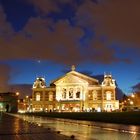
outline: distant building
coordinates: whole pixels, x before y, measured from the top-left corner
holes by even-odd
[[[140,111],[140,92],[135,92],[137,93],[132,93],[131,95],[127,96],[124,98],[123,99],[121,102],[121,107],[119,108],[123,111]]]
[[[46,87],[46,84],[45,79],[40,77],[35,80],[37,81],[34,82],[32,90],[33,90],[32,95],[32,107],[33,111],[59,111],[67,112],[95,111],[99,111],[97,112],[104,111],[108,111],[108,112],[119,109],[119,102],[116,98],[115,87],[116,89],[115,81],[112,77],[111,73],[110,75],[106,74],[104,75],[104,79],[101,84],[98,83],[100,82],[96,79],[76,71],[74,66],[73,65],[71,71],[67,73],[63,76],[55,80],[51,83],[49,87]]]
[[[18,111],[19,113],[32,112],[32,97],[31,96],[27,96],[23,99],[19,99],[18,102]]]
[[[138,108],[140,111],[140,90],[139,92],[135,92],[137,93],[131,95],[131,97],[133,104],[134,108]]]
[[[0,111],[13,112],[17,112],[17,111],[18,102],[17,104],[18,96],[16,93],[10,92],[6,92],[8,93],[0,93]]]

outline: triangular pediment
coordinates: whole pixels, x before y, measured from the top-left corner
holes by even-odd
[[[88,83],[90,85],[99,85],[99,81],[96,79],[87,75],[81,73],[76,71],[71,71],[67,73],[63,76],[56,79],[51,82],[51,84],[55,84],[56,85],[59,81],[59,83],[63,81],[65,83],[77,83],[75,82],[80,83]]]
[[[76,84],[81,83],[88,84],[88,82],[87,81],[80,78],[71,74],[66,74],[65,76],[61,78],[54,82],[55,85],[64,84],[73,84],[76,83],[74,84],[78,83]]]
[[[98,83],[98,80],[92,77],[86,75],[78,72],[76,71],[70,71],[69,74],[71,74],[81,78],[82,79],[87,80]]]

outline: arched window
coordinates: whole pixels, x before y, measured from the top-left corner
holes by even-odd
[[[70,88],[69,91],[69,98],[73,98],[73,88]]]
[[[62,99],[66,99],[66,88],[63,88],[62,91]]]
[[[80,90],[81,92],[80,88],[78,88],[77,87],[76,98],[80,98]]]
[[[51,92],[49,92],[49,101],[53,101],[53,93]]]

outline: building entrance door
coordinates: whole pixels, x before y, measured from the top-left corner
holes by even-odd
[[[80,112],[80,104],[62,104],[62,111],[71,112]]]
[[[48,111],[51,112],[53,111],[53,105],[49,105],[48,107]]]
[[[113,109],[113,105],[111,104],[106,104],[105,110],[108,112],[111,112]]]

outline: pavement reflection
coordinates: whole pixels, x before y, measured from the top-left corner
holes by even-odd
[[[17,116],[23,119],[32,123],[35,123],[46,128],[50,128],[54,130],[55,131],[59,131],[60,133],[65,135],[68,136],[74,135],[77,139],[90,140],[110,140],[108,139],[115,140],[122,140],[126,139],[131,140],[139,140],[140,138],[140,126],[128,125],[116,124],[106,123],[94,122],[86,121],[82,121],[66,119],[59,119],[42,117],[28,116],[23,115],[19,115]]]
[[[0,125],[0,140],[46,140],[46,137],[49,140],[69,140],[70,138],[63,135],[59,135],[56,133],[54,133],[54,132],[42,127],[38,127],[35,123],[29,123],[26,119],[24,122],[21,118],[14,115],[12,116],[10,116],[6,114],[2,114],[1,116]]]

